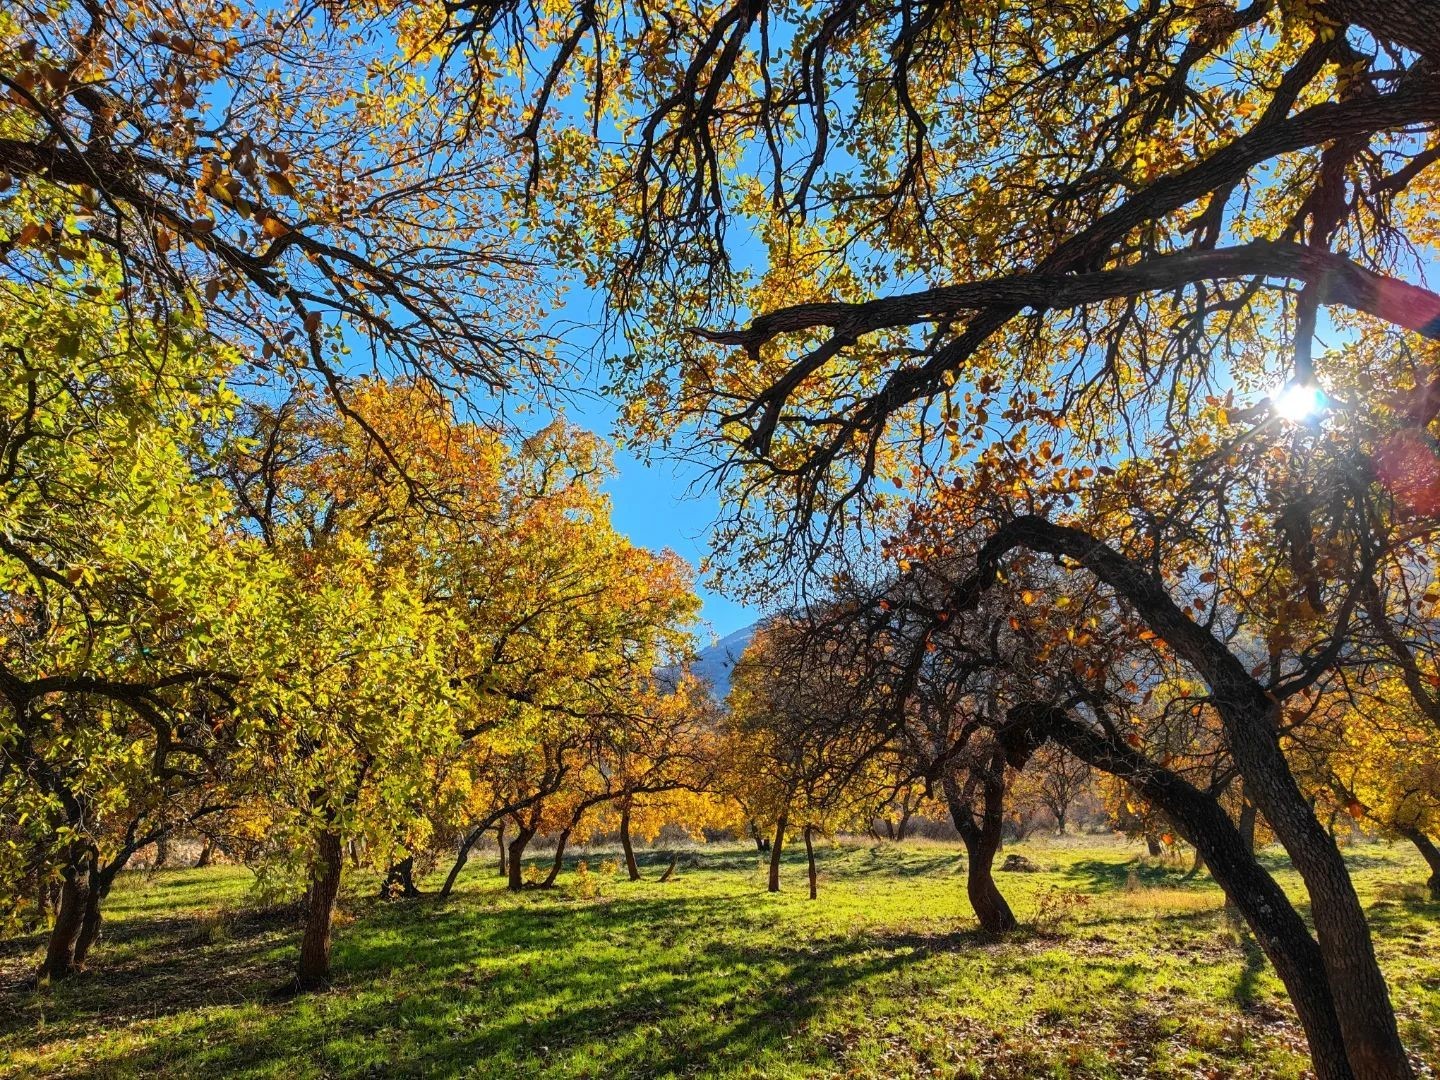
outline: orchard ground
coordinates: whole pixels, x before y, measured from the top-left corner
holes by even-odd
[[[365,876],[350,876],[335,944],[333,988],[296,998],[282,994],[300,934],[290,915],[250,905],[250,873],[239,867],[127,873],[108,903],[107,931],[87,974],[48,991],[24,986],[41,948],[37,935],[0,944],[0,1076],[332,1077],[379,1076],[591,1077],[652,1076],[1300,1077],[1307,1071],[1303,1039],[1279,984],[1249,934],[1226,915],[1218,888],[1182,863],[1151,860],[1119,838],[1089,837],[1011,845],[1041,870],[996,875],[1026,929],[1001,940],[982,938],[968,912],[959,847],[923,841],[821,845],[819,900],[806,898],[802,849],[787,852],[783,893],[768,895],[758,854],[736,844],[684,852],[671,882],[658,881],[669,853],[649,852],[640,883],[598,869],[607,856],[588,852],[590,879],[578,878],[571,859],[557,889],[508,894],[488,858],[473,861],[452,900],[377,901]],[[1407,848],[1373,842],[1347,849],[1406,1038],[1426,1077],[1440,1071],[1440,905],[1425,901],[1421,863]],[[1299,880],[1272,848],[1265,858],[1299,899]]]

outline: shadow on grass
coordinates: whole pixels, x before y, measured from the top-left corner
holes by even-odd
[[[296,920],[292,909],[230,912],[219,916],[179,916],[122,921],[105,927],[89,969],[47,989],[36,990],[26,982],[0,990],[0,1038],[24,1034],[28,1028],[35,1042],[92,1033],[97,1022],[138,1016],[161,1017],[215,1004],[233,1004],[262,997],[288,972],[285,947],[295,936]],[[45,1017],[44,1029],[36,1031],[37,1018]]]
[[[1142,887],[1153,888],[1196,889],[1215,888],[1214,883],[1206,872],[1191,874],[1188,867],[1179,867],[1138,858],[1134,858],[1123,862],[1099,859],[1080,860],[1065,867],[1061,872],[1067,877],[1078,881],[1091,890],[1102,892],[1122,891],[1133,880]]]
[[[326,1075],[531,1075],[552,1066],[594,1076],[648,1076],[742,1067],[775,1050],[831,999],[858,983],[899,970],[932,953],[968,949],[985,943],[977,934],[839,933],[755,941],[737,921],[732,897],[618,897],[575,904],[552,892],[543,905],[522,902],[486,910],[486,895],[461,897],[442,907],[429,901],[372,905],[336,940],[334,991],[279,1004],[264,995],[284,978],[293,949],[294,930],[237,920],[223,943],[186,949],[196,920],[169,919],[146,923],[149,964],[113,956],[114,966],[58,989],[46,1007],[46,1027],[16,1041],[34,1046],[132,1022],[168,1017],[181,1030],[73,1072],[79,1076],[147,1075],[182,1066],[185,1073],[226,1074],[264,1066],[281,1071],[297,1060]],[[249,1002],[245,1023],[226,1023],[224,1014],[191,1009]],[[754,919],[768,926],[785,915],[762,904]],[[177,1056],[176,1041],[188,1032],[206,1037]]]

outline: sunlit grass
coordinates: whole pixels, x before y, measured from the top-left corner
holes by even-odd
[[[370,880],[354,880],[335,950],[336,986],[329,993],[290,1000],[277,993],[295,953],[299,933],[287,917],[247,909],[249,875],[236,867],[129,875],[111,898],[109,930],[90,975],[45,994],[10,988],[0,998],[0,1075],[165,1076],[849,1076],[1099,1077],[1216,1075],[1301,1077],[1304,1043],[1277,981],[1204,872],[1141,858],[1137,848],[1104,838],[1028,843],[1019,847],[1042,871],[998,876],[1028,930],[999,942],[979,936],[964,898],[964,856],[945,843],[857,844],[822,848],[820,900],[807,901],[798,854],[786,859],[787,892],[767,895],[757,855],[737,845],[701,849],[667,885],[656,880],[667,857],[654,853],[639,884],[608,876],[598,898],[583,899],[572,889],[509,895],[487,864],[468,871],[450,904],[373,902]],[[1432,1061],[1440,1055],[1440,908],[1422,899],[1420,863],[1404,849],[1372,844],[1351,854],[1410,1046]],[[14,984],[32,964],[39,941],[10,942],[0,958],[6,980]]]

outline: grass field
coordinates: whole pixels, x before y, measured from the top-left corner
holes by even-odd
[[[1119,840],[1087,838],[1021,845],[1043,872],[996,875],[1027,929],[1003,941],[979,937],[964,898],[963,857],[951,845],[850,844],[821,848],[821,898],[807,900],[799,855],[786,859],[786,893],[768,895],[754,850],[724,845],[698,850],[662,885],[656,852],[639,884],[601,873],[599,896],[584,896],[569,871],[555,891],[508,894],[486,864],[469,870],[450,903],[372,901],[364,878],[350,881],[335,948],[335,987],[328,993],[291,999],[278,992],[296,952],[299,932],[287,916],[248,907],[249,873],[234,867],[128,874],[110,900],[106,935],[87,975],[46,993],[22,987],[41,945],[35,937],[0,944],[0,1076],[448,1076],[524,1077],[705,1076],[1247,1077],[1304,1075],[1304,1042],[1277,982],[1249,936],[1225,916],[1219,891],[1203,876],[1187,881],[1184,867],[1153,863]],[[1352,868],[1371,917],[1406,1039],[1431,1076],[1440,1060],[1440,905],[1422,901],[1420,864],[1405,848],[1375,844],[1351,851]]]

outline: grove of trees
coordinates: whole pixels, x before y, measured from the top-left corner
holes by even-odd
[[[1018,799],[1040,799],[1063,832],[1077,791],[1094,785],[1127,830],[1190,843],[1285,985],[1323,1080],[1389,1080],[1415,1075],[1335,827],[1346,820],[1418,848],[1440,896],[1440,295],[1425,286],[1440,240],[1440,20],[1422,0],[1189,0],[1179,3],[891,0],[540,5],[524,0],[16,1],[0,12],[0,889],[9,919],[46,923],[43,981],[99,964],[106,895],[143,848],[184,834],[207,837],[303,912],[296,987],[325,985],[333,914],[349,862],[367,863],[401,893],[437,864],[448,896],[473,853],[499,845],[510,889],[555,884],[566,844],[614,833],[635,878],[634,837],[729,828],[768,842],[773,892],[788,842],[813,850],[819,839],[942,807],[967,849],[967,895],[985,932],[1007,934],[1020,924],[991,871]],[[565,402],[594,391],[584,344],[595,338],[625,446],[705,463],[721,505],[711,565],[716,583],[770,612],[721,703],[688,673],[700,600],[684,560],[635,546],[610,521],[611,444],[564,419]],[[1304,882],[1304,913],[1256,853],[1256,835],[1276,840]],[[549,876],[526,880],[525,851],[542,835],[557,842]],[[589,297],[596,326],[571,334],[572,296]]]

